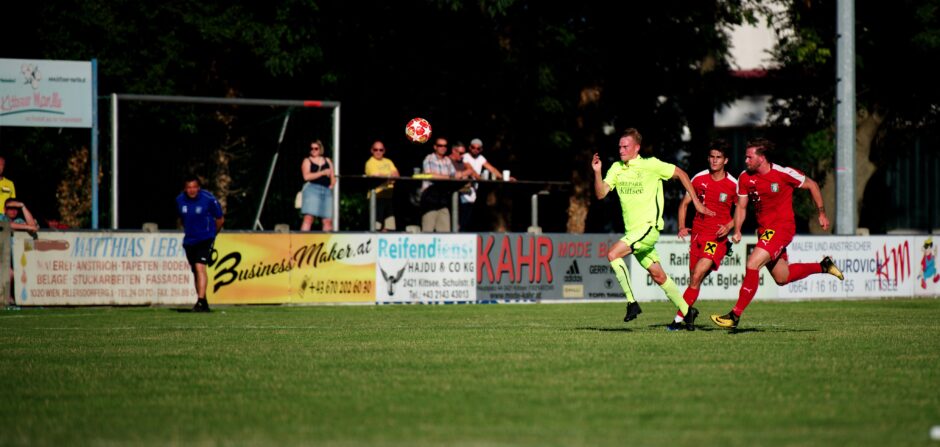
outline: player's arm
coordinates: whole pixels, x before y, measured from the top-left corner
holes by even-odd
[[[685,237],[689,235],[689,228],[685,227],[686,220],[687,216],[687,209],[688,205],[692,202],[691,195],[686,194],[680,202],[678,209],[678,220],[679,226],[678,237],[683,240],[685,240]]]
[[[738,195],[738,201],[735,208],[733,223],[734,229],[734,233],[731,238],[732,242],[737,243],[742,239],[741,228],[746,217],[746,212],[748,200],[748,196]]]
[[[808,176],[800,187],[800,188],[809,190],[810,194],[819,214],[818,215],[818,223],[824,230],[828,230],[830,223],[825,211],[824,204],[818,184]]]
[[[597,153],[595,153],[592,159],[591,166],[594,173],[594,188],[595,194],[598,199],[603,199],[610,191],[610,186],[604,182],[601,172],[602,164]]]
[[[683,186],[687,193],[687,196],[691,196],[691,200],[695,207],[697,212],[709,216],[713,216],[717,213],[708,209],[700,202],[695,194],[695,192],[690,180],[686,172],[677,166],[676,165],[672,178],[674,179],[678,179]]]
[[[730,234],[731,230],[735,228],[735,221],[733,216],[729,221],[719,226],[719,228],[716,234],[717,238],[721,238],[729,234]]]

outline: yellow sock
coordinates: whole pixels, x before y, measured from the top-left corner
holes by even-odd
[[[677,286],[673,280],[667,274],[666,281],[662,284],[660,286],[664,291],[668,299],[673,302],[683,315],[687,314],[689,307],[681,295]]]
[[[622,257],[610,262],[612,269],[613,269],[617,279],[621,286],[626,296],[628,303],[636,302],[632,289],[629,278],[630,273]]]

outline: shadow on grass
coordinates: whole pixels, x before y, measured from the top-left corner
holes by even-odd
[[[669,331],[665,329],[668,324],[652,324],[645,327],[649,329],[660,330],[663,332],[704,332],[708,333],[715,332],[726,332],[730,335],[734,335],[750,333],[788,333],[811,332],[818,332],[818,329],[804,329],[777,327],[751,327],[732,329],[731,330],[722,328],[707,326],[695,325],[695,331],[679,330],[681,331]],[[632,332],[636,330],[628,327],[598,327],[589,326],[573,328],[576,330],[585,331],[612,332]]]
[[[632,332],[633,329],[625,327],[578,327],[574,330],[588,331],[609,332]]]
[[[739,328],[727,330],[731,335],[749,333],[765,333],[763,332],[772,333],[789,333],[812,332],[817,332],[820,330],[813,328],[808,328],[804,329],[794,328],[772,327],[768,327],[766,328]],[[713,330],[726,330],[726,329],[713,328]]]
[[[731,335],[749,333],[788,333],[811,332],[818,332],[818,329],[812,328],[796,328],[776,327],[772,326],[766,327],[750,327],[731,329],[721,328],[709,325],[703,325],[695,324],[695,331],[708,332],[726,332]],[[660,329],[667,332],[666,327],[669,324],[652,324],[647,327],[653,329]],[[676,332],[692,332],[684,330]]]
[[[170,308],[169,310],[170,312],[185,313],[203,314],[212,313],[211,311],[195,311],[194,309],[190,308]]]

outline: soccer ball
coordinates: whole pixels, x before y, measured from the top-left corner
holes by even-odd
[[[432,131],[431,126],[427,120],[419,117],[416,117],[408,122],[405,129],[405,133],[408,140],[414,143],[421,144],[427,142],[431,135]]]

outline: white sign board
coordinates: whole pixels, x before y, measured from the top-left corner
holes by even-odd
[[[702,282],[699,299],[737,299],[744,275],[747,256],[749,252],[756,244],[757,240],[756,236],[744,236],[741,242],[732,246],[731,255],[723,258],[718,270],[710,272]],[[676,283],[681,293],[689,286],[690,280],[689,262],[690,258],[689,249],[690,245],[689,238],[684,241],[672,234],[662,234],[656,246],[663,269]],[[630,254],[628,263],[631,271],[631,285],[638,301],[667,300],[664,292],[652,279],[647,271]],[[771,299],[778,297],[778,286],[766,268],[760,271],[759,287],[755,297]]]
[[[843,282],[830,275],[813,275],[780,288],[780,299],[806,299],[811,297],[830,298],[899,297],[912,297],[915,293],[914,287],[919,265],[915,265],[914,259],[920,260],[919,251],[911,244],[914,238],[907,236],[796,236],[787,249],[791,263],[818,262],[826,255],[830,256],[846,277]]]
[[[426,235],[422,234],[379,235],[376,252],[376,303],[467,303],[476,301],[477,234]]]
[[[0,126],[91,128],[93,123],[92,110],[93,102],[91,61],[70,61],[11,59],[0,59]]]
[[[26,306],[57,305],[140,305],[159,304],[192,305],[196,300],[193,276],[182,246],[182,233],[113,233],[91,232],[40,232],[37,240],[22,232],[15,232],[13,252],[14,262],[14,296],[17,305]]]

